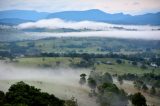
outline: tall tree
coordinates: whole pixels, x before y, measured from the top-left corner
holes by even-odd
[[[145,97],[139,92],[137,94],[136,92],[133,96],[132,94],[131,100],[133,105],[136,106],[147,106]]]
[[[92,78],[88,78],[88,85],[91,89],[95,89],[97,84],[96,85],[96,81]]]
[[[80,76],[80,81],[78,82],[82,85],[84,85],[86,82],[86,76],[88,76],[84,73],[83,72]]]
[[[148,88],[146,84],[144,84],[142,85],[142,89],[145,93],[148,89]]]
[[[123,83],[123,78],[120,76],[119,75],[117,79],[120,85],[124,84]]]
[[[150,90],[150,92],[153,96],[154,95],[156,94],[156,90],[154,86],[152,86]]]

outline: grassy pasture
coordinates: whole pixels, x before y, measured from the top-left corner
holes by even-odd
[[[138,66],[135,66],[129,63],[128,60],[124,60],[125,62],[126,63],[118,64],[116,63],[116,59],[110,58],[96,58],[95,61],[94,66],[96,71],[101,72],[108,72],[112,74],[120,74],[131,73],[138,74],[149,73],[153,71],[153,68],[149,66],[148,67],[147,69],[143,69]],[[38,67],[43,66],[55,68],[65,68],[70,67],[70,64],[73,63],[77,63],[81,61],[81,58],[77,58],[63,57],[31,57],[27,58],[19,58],[15,60],[19,61],[14,64],[19,65],[29,66]],[[159,68],[155,68],[157,69],[154,69],[154,73],[159,74],[160,74],[160,70]],[[109,61],[113,63],[113,65],[109,65],[104,63],[108,61]],[[94,67],[90,67],[91,69]],[[99,64],[96,63],[99,62]]]
[[[134,39],[133,40],[125,39],[120,39],[106,38],[88,37],[82,38],[84,37],[76,38],[69,37],[67,38],[63,37],[61,38],[53,38],[34,40],[19,41],[11,42],[0,42],[0,50],[6,50],[11,49],[17,51],[17,48],[19,48],[18,50],[25,48],[26,52],[32,53],[33,51],[33,54],[36,49],[39,52],[46,52],[53,53],[51,52],[62,53],[76,52],[79,53],[102,53],[100,54],[112,52],[114,53],[131,54],[146,52],[149,52],[146,50],[149,50],[154,53],[159,54],[159,41],[142,40],[138,40]]]

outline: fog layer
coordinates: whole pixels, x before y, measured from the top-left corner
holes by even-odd
[[[25,68],[16,68],[15,66],[2,63],[0,63],[0,90],[2,90],[6,92],[10,86],[11,85],[19,81],[23,81],[38,88],[42,89],[42,91],[48,92],[54,94],[58,97],[62,99],[70,99],[71,97],[75,97],[78,101],[79,106],[98,106],[95,101],[95,99],[87,97],[90,90],[86,85],[82,86],[79,85],[79,75],[84,72],[87,74],[89,73],[89,70],[85,70],[81,69],[82,70],[66,69],[56,69],[58,70],[52,69],[43,69]]]
[[[40,20],[36,22],[29,22],[20,24],[16,26],[10,26],[0,25],[0,36],[2,39],[3,41],[3,38],[7,38],[7,40],[10,38],[19,40],[24,39],[37,39],[49,37],[107,37],[133,39],[139,39],[156,40],[160,40],[160,26],[140,25],[119,25],[111,24],[100,22],[86,21],[74,22],[70,21],[66,21],[59,19],[47,19],[43,20]],[[58,29],[63,29],[58,32],[55,31]],[[46,30],[41,30],[41,29],[45,29]],[[31,28],[31,32],[29,31]],[[64,27],[64,32],[63,30]]]
[[[17,26],[18,29],[32,29],[37,28],[54,29],[64,28],[69,29],[75,29],[77,30],[82,29],[99,30],[158,30],[160,27],[158,26],[141,25],[118,25],[105,23],[101,22],[87,21],[73,22],[75,21],[65,21],[61,19],[56,18],[54,19],[46,19],[40,20],[36,22],[31,22],[23,23]]]
[[[117,38],[132,39],[137,39],[152,40],[160,40],[160,31],[90,31],[88,32],[73,32],[57,33],[41,32],[29,32],[24,34],[29,35],[31,35],[38,38],[38,37],[42,38],[51,37],[102,37]]]

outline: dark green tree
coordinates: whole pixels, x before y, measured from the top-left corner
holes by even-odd
[[[92,78],[88,78],[88,85],[91,89],[95,89],[97,84],[95,80]]]
[[[4,106],[3,105],[5,102],[5,93],[2,91],[0,91],[0,106]]]
[[[115,84],[111,83],[105,83],[101,85],[100,85],[96,88],[98,88],[98,97],[97,99],[100,104],[100,106],[123,106],[127,105],[128,101],[126,94],[124,90],[120,90]]]
[[[143,69],[147,69],[147,66],[144,64],[142,64],[141,67]]]
[[[156,90],[154,86],[152,86],[150,90],[150,94],[155,95],[156,94]]]
[[[139,92],[137,94],[136,92],[133,96],[132,94],[131,101],[134,106],[147,106],[145,97]]]
[[[133,60],[132,65],[136,65],[135,66],[138,64],[136,63],[138,62],[134,61]]]
[[[57,98],[53,95],[51,94],[50,96],[49,94],[44,92],[40,92],[40,89],[35,88],[34,86],[30,86],[21,81],[17,83],[12,85],[9,89],[10,90],[6,93],[5,100],[6,98],[6,103],[10,104],[17,106],[17,105],[20,106],[18,105],[22,106],[20,104],[31,106],[64,106],[64,101]]]
[[[117,59],[116,61],[119,65],[120,63],[121,65],[122,61],[121,59]]]
[[[145,85],[147,84],[143,84],[142,87],[142,89],[145,93],[148,89],[149,88]]]
[[[134,87],[138,89],[139,91],[144,83],[143,81],[139,80],[135,80],[133,84],[134,84]]]
[[[80,76],[80,81],[78,82],[82,85],[84,85],[86,82],[86,76],[88,76],[84,73],[83,72]]]
[[[123,78],[120,76],[119,75],[117,79],[120,85],[124,84],[123,83]]]
[[[65,106],[78,106],[77,99],[76,100],[73,96],[71,99],[72,100],[66,100],[65,102]]]
[[[109,74],[111,73],[106,72],[106,73],[102,75],[102,84],[105,83],[113,83],[113,80],[111,75]]]

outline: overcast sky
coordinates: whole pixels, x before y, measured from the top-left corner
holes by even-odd
[[[44,11],[49,12],[65,11],[70,10],[82,10],[95,9],[99,9],[109,13],[117,13],[121,12],[134,15],[137,14],[141,14],[151,12],[159,12],[160,10],[160,0],[0,0],[0,10],[9,10],[13,9],[28,10]]]

